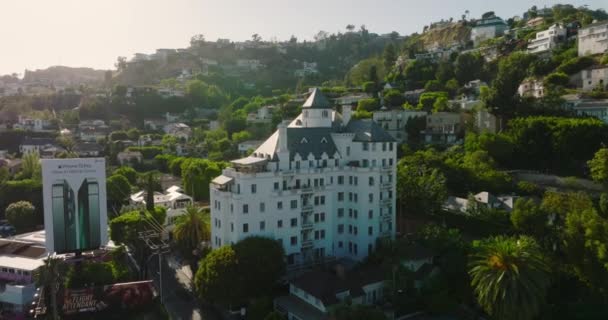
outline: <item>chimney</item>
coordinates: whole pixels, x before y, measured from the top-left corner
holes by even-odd
[[[349,122],[351,118],[352,114],[352,106],[350,105],[343,105],[342,108],[342,122],[345,127]]]
[[[280,152],[288,151],[287,142],[287,125],[290,121],[284,121],[278,124],[278,134],[277,151]]]

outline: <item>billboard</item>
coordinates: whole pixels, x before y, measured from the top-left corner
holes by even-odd
[[[84,289],[64,289],[63,299],[58,299],[59,302],[63,301],[62,311],[64,315],[68,315],[86,312],[113,311],[140,309],[150,304],[157,295],[151,280],[145,281],[126,283],[121,283]]]
[[[41,159],[42,165],[44,220],[46,239],[46,247],[49,252],[64,253],[90,250],[105,246],[108,240],[107,229],[105,158],[78,158],[74,159]]]

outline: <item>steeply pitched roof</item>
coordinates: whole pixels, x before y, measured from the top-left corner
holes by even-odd
[[[292,160],[296,153],[305,159],[311,152],[316,159],[320,159],[323,153],[326,153],[328,157],[332,157],[336,153],[337,149],[331,136],[332,128],[287,128],[287,136],[288,148],[290,152],[290,156]]]
[[[321,109],[327,108],[331,108],[331,104],[328,100],[318,88],[315,88],[311,94],[303,105],[302,108]]]
[[[394,142],[395,139],[371,119],[363,119],[361,120],[350,120],[345,130],[347,132],[354,133],[355,135],[353,141],[366,142]]]

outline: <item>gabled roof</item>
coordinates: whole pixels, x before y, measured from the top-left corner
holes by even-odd
[[[327,153],[328,157],[332,157],[336,153],[337,149],[333,140],[331,137],[331,133],[333,132],[332,128],[287,128],[287,134],[288,148],[290,152],[290,156],[292,160],[296,153],[305,159],[312,153],[315,159],[320,159],[323,153]]]
[[[353,141],[364,142],[394,142],[395,139],[371,119],[363,119],[359,120],[351,120],[348,124],[345,129],[346,132],[354,133],[355,135]]]
[[[303,108],[320,109],[331,108],[331,104],[328,100],[318,88],[314,88],[311,94],[305,102],[302,107]]]

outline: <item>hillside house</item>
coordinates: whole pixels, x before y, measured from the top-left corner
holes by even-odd
[[[426,129],[422,131],[426,143],[431,144],[444,144],[449,145],[458,143],[463,133],[463,119],[460,113],[442,112],[438,112],[427,116]]]
[[[420,117],[425,117],[428,112],[422,111],[403,110],[403,108],[395,109],[388,109],[384,108],[380,110],[374,111],[372,117],[373,121],[377,123],[389,134],[400,143],[407,141],[406,125],[411,118]],[[344,106],[346,107],[350,108],[350,106]]]
[[[604,90],[608,90],[608,66],[598,66],[590,68],[581,71],[580,75],[582,86],[583,91],[591,91],[597,88],[603,89]]]
[[[541,79],[528,78],[523,81],[519,86],[517,92],[522,97],[528,97],[541,98],[545,95],[545,90],[544,85]]]
[[[560,24],[554,24],[546,30],[537,33],[535,39],[530,39],[527,48],[527,52],[533,54],[541,54],[549,52],[558,46],[557,45],[565,40],[567,36],[567,29]]]
[[[578,56],[581,56],[597,54],[608,52],[608,21],[599,22],[593,23],[585,27],[578,30]]]
[[[498,17],[493,15],[493,16],[477,20],[475,25],[471,31],[471,41],[473,41],[474,45],[477,46],[482,42],[486,40],[495,38],[503,35],[508,28],[508,27],[504,20]]]

